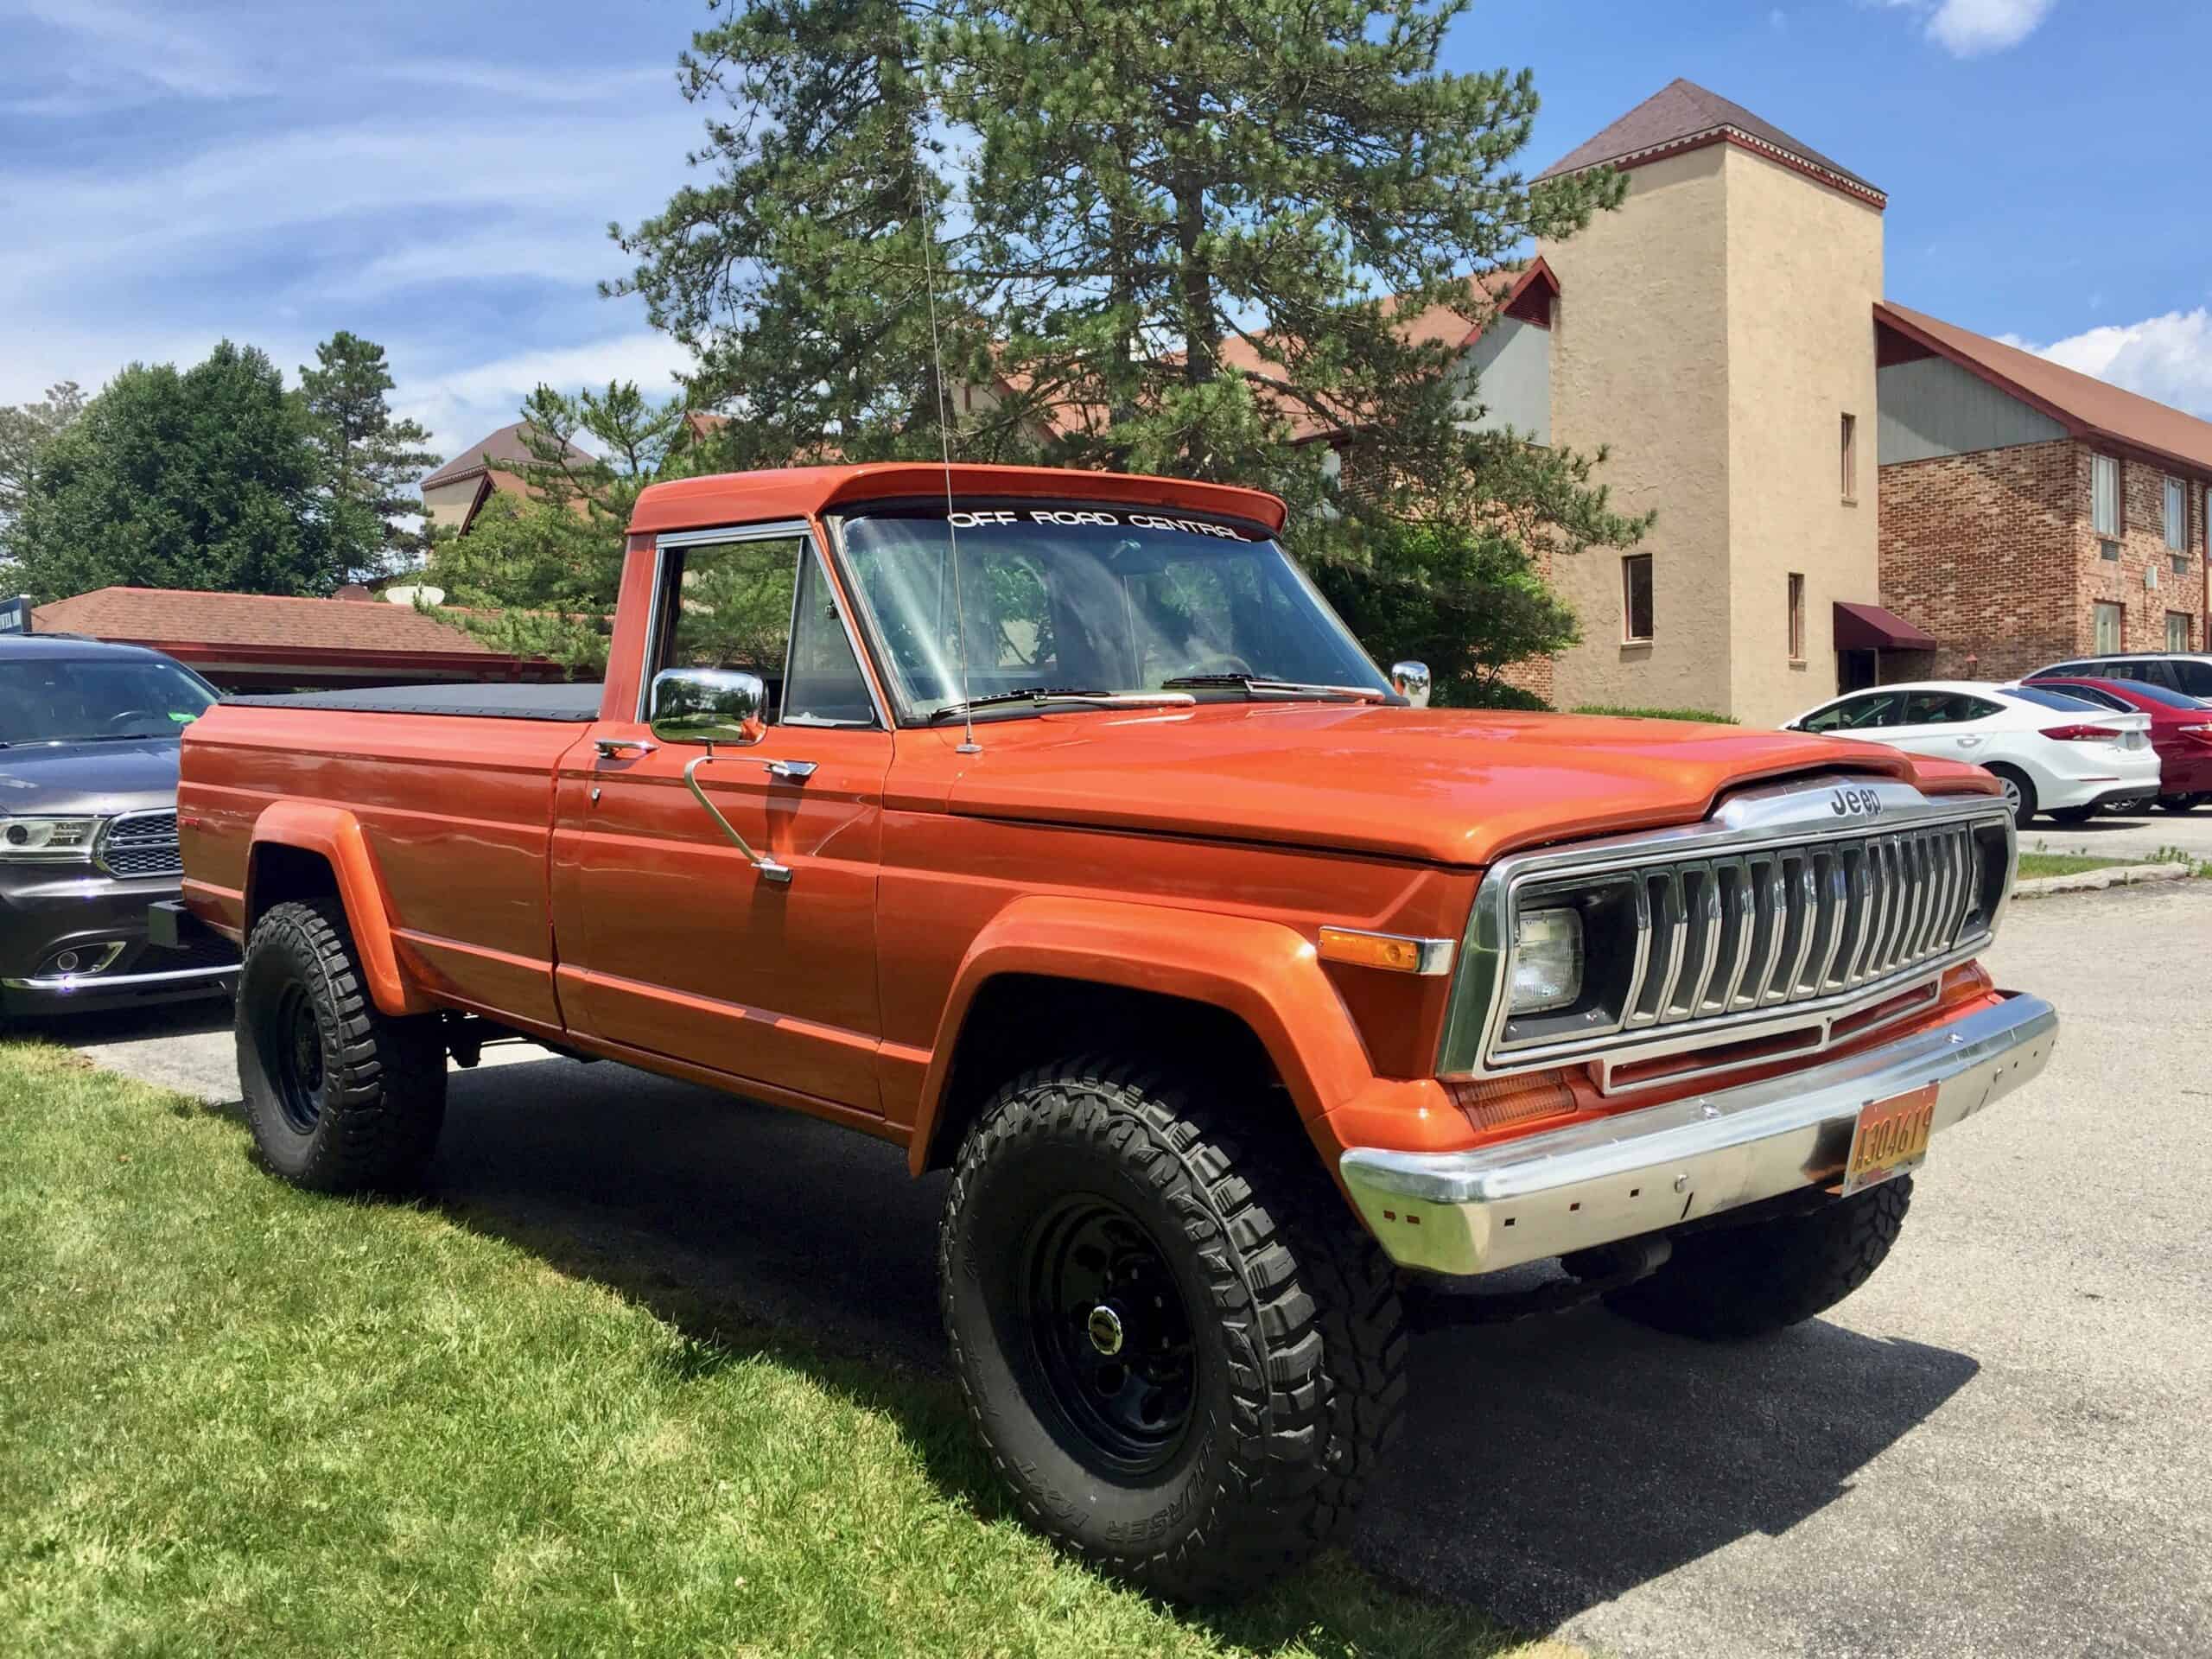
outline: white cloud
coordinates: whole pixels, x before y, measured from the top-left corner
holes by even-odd
[[[1905,9],[1925,17],[1925,34],[1955,56],[1967,58],[2006,49],[2024,41],[2047,18],[2056,0],[1876,0],[1886,9]]]
[[[178,22],[166,11],[143,10],[105,0],[12,0],[3,10],[54,32],[75,37],[76,44],[45,64],[69,84],[70,91],[26,102],[19,110],[46,104],[53,112],[67,112],[73,100],[84,108],[128,102],[134,86],[191,99],[229,99],[261,89],[262,73],[250,54],[235,42],[221,41]]]
[[[2043,346],[2008,336],[2005,340],[2068,367],[2212,420],[2212,309],[2201,306],[2187,312],[2175,311],[2131,324],[2101,326]]]
[[[688,352],[667,335],[639,329],[573,346],[535,349],[474,364],[426,367],[406,348],[395,346],[389,353],[400,390],[394,413],[421,421],[432,432],[431,448],[445,457],[517,418],[522,399],[541,383],[565,391],[604,387],[609,381],[633,380],[648,397],[663,398],[675,391],[674,376],[692,365]]]

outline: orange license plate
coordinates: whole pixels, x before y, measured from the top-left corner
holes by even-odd
[[[1916,1167],[1927,1156],[1939,1087],[1931,1084],[1904,1094],[1867,1103],[1859,1113],[1841,1190],[1846,1196]]]

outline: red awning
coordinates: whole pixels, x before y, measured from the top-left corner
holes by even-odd
[[[1939,646],[1937,639],[1888,610],[1877,605],[1836,601],[1834,605],[1834,644],[1837,650],[1868,649],[1879,650],[1933,651]]]

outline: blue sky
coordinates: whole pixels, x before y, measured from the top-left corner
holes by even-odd
[[[699,121],[674,90],[673,57],[704,12],[696,0],[365,0],[340,7],[290,0],[0,0],[0,404],[22,400],[63,376],[94,387],[129,359],[194,359],[223,334],[266,347],[289,374],[331,331],[348,327],[388,346],[406,410],[425,419],[447,452],[505,423],[537,379],[568,387],[621,375],[663,390],[678,356],[632,302],[600,300],[593,285],[623,268],[604,226],[653,212],[681,179]],[[1450,67],[1531,66],[1546,103],[1527,168],[1536,170],[1679,73],[1737,100],[1886,189],[1889,294],[1972,328],[2024,340],[2069,363],[2212,416],[2212,234],[2204,187],[2212,7],[2183,0],[1786,0],[1780,5],[1681,0],[1478,0],[1452,36]]]

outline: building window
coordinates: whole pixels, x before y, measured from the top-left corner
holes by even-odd
[[[1840,461],[1842,499],[1847,503],[1857,500],[1856,417],[1851,412],[1840,416]]]
[[[1623,559],[1624,641],[1630,643],[1649,642],[1654,636],[1652,556],[1628,556]]]
[[[2179,575],[2186,576],[2191,573],[2190,556],[2185,553],[2177,553],[2171,556],[2171,566],[2173,573]]]
[[[2100,601],[2094,605],[2094,638],[2093,650],[2099,654],[2112,654],[2124,650],[2124,607],[2118,603]]]
[[[2092,455],[2092,518],[2094,532],[2103,537],[2117,537],[2120,533],[2120,463],[2113,457],[2099,454]]]
[[[1805,661],[1804,599],[1804,576],[1798,572],[1788,575],[1788,638],[1789,659],[1793,662]]]
[[[2110,539],[2101,539],[2099,544],[2101,559],[2108,562],[2118,562],[2120,556],[2120,543]]]
[[[2166,648],[2169,652],[2186,652],[2191,650],[2191,617],[2190,613],[2170,611],[2166,614]]]
[[[2169,477],[2164,480],[2164,526],[2165,543],[2170,550],[2184,550],[2188,547],[2186,494],[2183,480]]]

